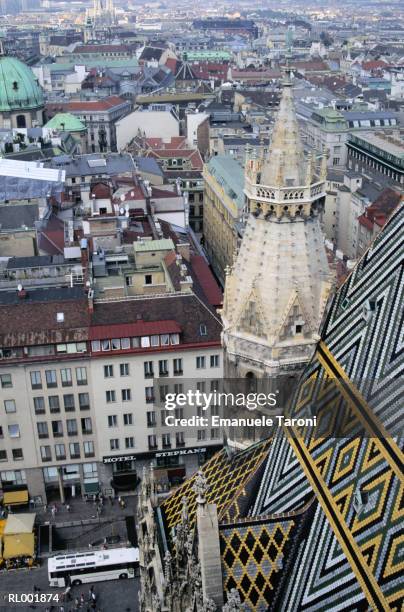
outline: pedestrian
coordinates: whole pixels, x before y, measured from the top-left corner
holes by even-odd
[[[84,594],[82,593],[80,597],[80,605],[84,605],[85,600],[84,598]]]
[[[70,505],[68,504],[67,503],[66,508],[67,512],[70,512]]]
[[[74,601],[75,608],[78,608],[80,604],[79,599],[76,597]]]
[[[96,596],[94,592],[92,592],[91,595],[91,600],[95,602],[96,602]]]

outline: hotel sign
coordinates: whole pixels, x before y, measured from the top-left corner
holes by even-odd
[[[173,456],[178,456],[195,454],[204,453],[207,451],[207,447],[194,447],[196,448],[184,449],[179,449],[168,451],[156,452],[155,455],[156,458],[166,457]]]
[[[130,455],[110,456],[104,456],[103,459],[103,463],[106,464],[123,462],[128,461],[136,460],[136,456],[132,454]]]

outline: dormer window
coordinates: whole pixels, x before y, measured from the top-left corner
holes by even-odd
[[[18,84],[17,80],[16,82],[15,80],[12,85],[13,89],[13,90],[17,91],[19,87]]]
[[[199,328],[199,332],[201,336],[206,336],[207,334],[207,328],[205,324],[200,324]]]

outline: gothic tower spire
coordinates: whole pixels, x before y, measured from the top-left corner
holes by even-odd
[[[242,242],[234,265],[226,276],[225,297],[222,315],[224,324],[223,341],[225,352],[226,376],[236,378],[250,376],[276,378],[283,375],[298,374],[310,358],[318,339],[318,332],[332,283],[319,220],[325,197],[324,161],[313,154],[305,155],[293,102],[292,86],[289,80],[284,85],[280,106],[274,126],[268,155],[259,157],[247,153],[245,169],[245,193],[249,214]]]

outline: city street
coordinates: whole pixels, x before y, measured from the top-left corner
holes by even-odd
[[[69,511],[64,504],[56,502],[57,510],[53,517],[51,510],[53,504],[46,508],[30,508],[37,516],[36,525],[43,525],[47,523],[54,525],[54,538],[52,555],[69,551],[101,546],[105,539],[113,538],[121,544],[126,542],[134,535],[127,530],[136,515],[137,496],[125,496],[125,508],[121,508],[116,498],[113,503],[106,499],[99,517],[95,504],[78,498],[69,501]],[[39,568],[4,571],[0,572],[0,612],[11,610],[49,609],[59,612],[62,605],[65,612],[75,611],[74,600],[84,594],[87,603],[79,610],[91,609],[87,606],[88,593],[91,583],[71,588],[72,599],[67,602],[53,600],[48,603],[19,604],[3,603],[8,594],[34,593],[34,586],[40,589],[39,593],[58,594],[61,598],[64,589],[50,588],[47,575],[47,556],[42,553],[41,564]],[[134,580],[117,580],[95,583],[94,588],[97,598],[97,611],[104,612],[114,609],[119,600],[119,612],[136,612],[138,608],[138,595],[139,581],[136,577]]]
[[[53,608],[48,604],[15,605],[11,604],[4,604],[4,596],[10,593],[34,593],[34,585],[41,589],[40,593],[63,594],[64,589],[49,588],[47,573],[47,564],[45,560],[40,568],[31,570],[18,570],[0,573],[0,590],[1,594],[0,611],[5,612],[14,610],[27,611],[35,609],[44,611],[47,607],[55,612],[59,612],[60,606],[64,606],[64,612],[72,612],[76,609],[74,605],[75,597],[80,598],[81,592],[88,600],[88,591],[91,584],[87,584],[71,588],[72,600],[66,603],[53,601]],[[136,578],[131,580],[117,580],[95,583],[94,590],[97,597],[97,612],[107,612],[114,610],[121,612],[138,612],[138,598],[139,580]],[[87,610],[86,604],[80,610]]]

